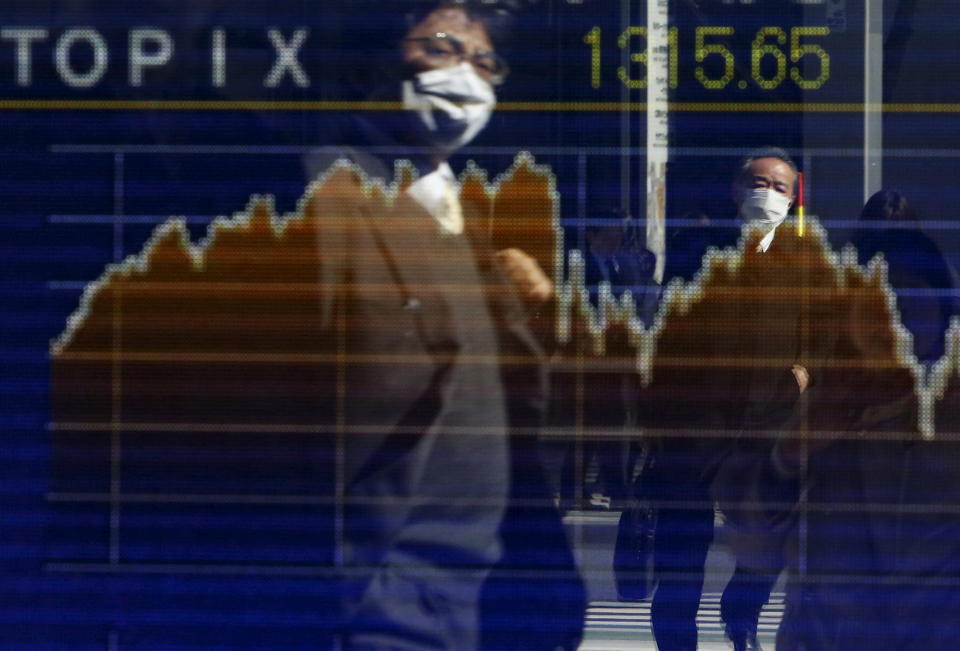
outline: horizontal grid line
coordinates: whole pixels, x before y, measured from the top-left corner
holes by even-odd
[[[132,504],[266,504],[323,505],[337,503],[333,496],[201,493],[118,493],[55,491],[47,494],[47,500],[60,503],[110,503],[114,501]],[[868,505],[855,502],[805,502],[805,511],[812,513],[825,512],[829,513],[932,514],[960,514],[960,504],[911,504],[874,502]],[[583,526],[595,525],[618,526],[620,509],[605,512],[569,511],[564,515],[564,524]],[[743,510],[785,510],[796,506],[795,502],[758,501],[741,503],[737,507]],[[687,509],[696,510],[702,509],[706,503],[696,500],[650,500],[651,504],[675,510]],[[426,504],[441,501],[445,504],[470,505],[500,504],[496,499],[445,497],[441,500],[423,500]],[[346,497],[342,503],[361,505],[396,502],[393,498]],[[512,502],[528,506],[544,506],[545,500],[516,498]]]
[[[334,578],[356,576],[367,579],[372,568],[365,566],[339,566],[318,564],[292,564],[284,565],[265,563],[261,564],[153,562],[87,562],[83,561],[69,562],[54,561],[44,564],[43,569],[51,573],[120,574],[158,574],[247,575],[323,577]],[[571,570],[564,568],[540,568],[519,570],[494,571],[493,575],[501,575],[519,579],[555,578],[564,576],[572,577]],[[421,572],[435,578],[435,569],[431,567],[421,569],[411,564],[406,567],[405,572],[408,576]],[[476,566],[457,566],[449,565],[450,569],[459,569],[470,571],[483,568]]]
[[[144,432],[205,433],[209,432],[252,433],[331,434],[341,432],[357,435],[368,434],[372,435],[393,434],[422,434],[423,429],[419,427],[405,427],[388,424],[370,424],[348,425],[289,423],[248,423],[152,422],[95,421],[81,422],[56,421],[47,423],[50,431],[87,431],[111,433],[119,429],[129,433]],[[478,434],[497,436],[504,436],[505,428],[501,427],[495,428],[480,426],[449,426],[443,430],[451,435]],[[535,428],[528,428],[528,432],[534,432]]]
[[[129,224],[153,225],[175,220],[200,225],[208,225],[218,218],[227,218],[225,214],[198,215],[164,214],[108,214],[104,213],[78,214],[48,214],[47,221],[54,224],[79,224],[100,225],[120,223]],[[927,220],[871,222],[855,219],[820,219],[819,224],[826,228],[853,228],[866,231],[882,231],[906,229],[911,230],[960,230],[960,221],[952,220]],[[712,229],[724,229],[739,228],[744,224],[740,218],[712,218],[706,225],[699,219],[667,218],[667,225],[673,227],[692,227]],[[558,219],[560,226],[569,227],[609,225],[623,225],[623,219],[603,219],[572,217]],[[817,218],[817,214],[808,214],[807,218]],[[645,219],[636,220],[638,225],[645,223]],[[960,151],[956,156],[960,159]]]
[[[219,353],[195,351],[127,351],[116,353],[109,351],[66,351],[53,353],[50,358],[65,362],[122,362],[204,364],[215,363],[232,364],[271,363],[298,364],[331,364],[388,366],[393,364],[435,366],[437,361],[417,353],[386,353],[366,354],[347,352],[343,355],[336,353],[301,353],[232,351]],[[785,357],[780,359],[739,357],[691,358],[664,355],[656,358],[655,369],[696,367],[742,369],[778,369],[792,362],[792,358]],[[632,366],[636,353],[631,351],[624,355],[581,359],[573,358],[551,362],[551,370],[568,372],[583,371],[587,373],[606,371],[626,370],[623,365]],[[903,366],[893,360],[844,360],[815,358],[818,369],[901,370]],[[456,353],[458,363],[471,365],[531,363],[531,357],[520,355],[478,354]],[[318,327],[317,334],[323,333]]]
[[[206,224],[213,221],[219,215],[179,215],[171,214],[167,215],[151,214],[52,214],[47,217],[47,222],[54,224],[83,224],[98,225],[119,223],[130,224],[145,224],[149,225],[166,222],[174,219],[193,224]]]
[[[380,498],[370,497],[347,497],[338,499],[332,493],[327,496],[253,494],[152,493],[112,493],[55,491],[47,494],[46,499],[51,503],[124,504],[148,504],[261,505],[322,506],[340,504],[349,505],[410,504],[455,506],[502,506],[502,498],[465,497],[413,498],[403,500],[395,497]],[[519,506],[541,507],[545,505],[544,499],[531,498],[514,498],[510,502]]]
[[[229,364],[236,363],[331,364],[342,362],[348,366],[352,364],[387,366],[395,364],[428,366],[432,367],[437,364],[436,360],[417,353],[383,353],[371,354],[347,353],[344,359],[336,353],[286,353],[276,352],[260,353],[243,351],[218,353],[193,351],[175,352],[147,352],[125,351],[120,353],[91,351],[81,351],[73,352],[68,350],[51,356],[59,361],[94,361],[180,363],[224,363]],[[475,354],[459,353],[455,355],[459,364],[474,365],[499,365],[503,363],[516,363],[530,362],[530,358],[521,356],[503,356],[495,354]],[[323,332],[318,327],[317,336]]]
[[[348,434],[422,433],[422,429],[379,424],[363,424],[338,426],[313,423],[238,423],[181,422],[65,421],[51,421],[46,424],[49,431],[85,431],[111,433],[119,428],[129,432],[205,433],[209,432],[252,433],[330,434],[341,431]],[[778,439],[783,437],[784,430],[705,429],[685,427],[681,429],[646,428],[641,432],[600,428],[538,427],[522,428],[510,427],[511,434],[537,434],[548,439],[572,440],[579,437],[600,440],[638,440],[644,438],[724,438],[732,440],[765,439]],[[921,441],[916,431],[868,431],[814,430],[809,432],[815,438],[862,440],[887,440],[905,442]],[[453,434],[473,434],[489,432],[491,428],[479,427],[475,428],[459,427],[446,429]],[[503,436],[502,429],[491,434]]]
[[[395,101],[281,100],[189,100],[183,99],[161,100],[95,99],[0,99],[0,110],[77,111],[316,111],[404,111],[403,103]],[[869,104],[862,102],[718,102],[670,101],[667,109],[672,112],[829,113],[858,113],[865,112],[921,114],[932,113],[953,114],[960,113],[960,103],[883,103]],[[635,101],[504,101],[497,104],[497,110],[504,112],[646,112],[647,102]]]
[[[48,150],[54,153],[103,154],[189,154],[204,155],[217,154],[282,155],[318,153],[346,154],[343,146],[316,145],[283,146],[267,145],[234,145],[86,144],[61,143],[51,145]],[[514,157],[520,150],[536,155],[578,156],[582,155],[621,156],[625,154],[646,157],[646,147],[598,146],[527,146],[519,148],[515,146],[468,146],[458,151],[459,155],[501,155]],[[750,148],[734,147],[684,147],[669,147],[669,155],[682,157],[715,156],[741,157],[751,152]],[[951,158],[960,157],[960,148],[932,148],[888,148],[881,151],[884,157],[905,158],[927,157],[932,158]],[[863,158],[864,148],[841,147],[810,147],[793,153],[821,157]],[[373,154],[415,155],[430,152],[426,147],[368,146],[361,150]]]

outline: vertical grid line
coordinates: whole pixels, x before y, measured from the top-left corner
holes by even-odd
[[[626,214],[631,214],[630,198],[631,194],[631,148],[632,132],[631,128],[632,112],[632,101],[631,90],[625,83],[621,83],[620,140],[622,150],[621,154],[620,185],[620,209]],[[631,25],[631,13],[630,0],[621,0],[621,30],[627,30]],[[625,70],[629,70],[630,60],[629,48],[621,48],[621,64]]]
[[[122,338],[122,283],[115,283],[112,292],[111,387],[110,479],[109,489],[110,499],[108,556],[110,565],[117,565],[120,560],[120,518],[121,466],[122,455],[121,438],[122,406],[122,367],[121,356],[123,343]],[[115,262],[120,262],[123,254],[123,227],[125,158],[123,152],[114,152],[113,208],[114,212],[113,237],[113,257]]]
[[[584,509],[583,500],[586,478],[586,469],[587,461],[585,457],[586,447],[585,414],[586,354],[588,328],[571,328],[575,341],[575,356],[576,360],[575,377],[575,402],[574,429],[575,435],[572,491],[574,490],[572,507],[577,510]],[[584,540],[583,526],[578,526],[575,531],[575,541],[573,546],[577,549],[582,548]]]
[[[121,262],[123,255],[123,219],[125,207],[124,202],[125,168],[125,154],[121,152],[114,152],[113,205],[113,256],[114,262]]]
[[[114,283],[112,298],[111,383],[111,419],[110,442],[110,481],[109,485],[110,503],[109,530],[109,564],[118,564],[120,556],[119,544],[120,498],[121,484],[120,469],[122,453],[121,446],[122,400],[122,287],[120,283]]]
[[[347,301],[334,301],[336,324],[336,393],[335,416],[335,450],[334,489],[335,493],[334,506],[334,565],[341,568],[344,563],[343,547],[345,522],[345,447],[346,404],[347,331]],[[324,264],[321,257],[320,263]]]
[[[577,212],[579,223],[577,234],[577,248],[584,251],[586,247],[585,229],[586,223],[587,209],[586,205],[587,199],[587,187],[586,183],[587,171],[587,158],[586,153],[581,150],[577,156],[577,171],[578,175],[577,184]]]

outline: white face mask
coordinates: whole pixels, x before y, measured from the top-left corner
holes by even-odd
[[[403,81],[402,100],[404,108],[412,112],[416,120],[414,127],[417,131],[415,139],[444,153],[451,153],[469,143],[488,123],[496,102],[495,92],[491,84],[478,75],[471,64],[464,62],[459,65],[418,73],[413,80]]]
[[[778,227],[785,219],[791,203],[790,198],[770,188],[755,188],[750,190],[742,202],[740,208],[740,214],[742,218],[750,222],[761,226],[768,232]]]

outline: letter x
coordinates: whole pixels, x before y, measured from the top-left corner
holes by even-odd
[[[297,53],[308,37],[309,30],[302,28],[296,30],[290,42],[286,43],[283,36],[279,30],[275,29],[268,30],[268,37],[276,51],[277,57],[273,67],[263,83],[267,87],[278,87],[287,70],[297,87],[306,87],[310,85],[309,78],[297,59]]]

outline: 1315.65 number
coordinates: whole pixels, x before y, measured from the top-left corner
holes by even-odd
[[[750,77],[757,86],[765,90],[774,90],[789,77],[800,89],[813,90],[821,88],[830,78],[830,57],[827,51],[811,39],[830,35],[830,29],[825,26],[802,26],[790,28],[789,33],[780,26],[764,26],[757,31],[753,39],[750,52]],[[694,35],[695,76],[705,89],[720,90],[726,88],[735,77],[735,56],[726,43],[736,32],[733,26],[697,26]],[[646,69],[648,54],[646,46],[647,30],[646,26],[629,26],[616,37],[617,48],[625,51],[631,64],[618,66],[616,73],[619,80],[630,89],[642,89],[647,87]],[[601,88],[603,73],[603,30],[598,26],[593,26],[582,39],[590,48],[590,84],[595,89]],[[679,33],[677,27],[669,27],[668,32],[668,86],[676,89],[679,81]],[[806,57],[813,57],[817,74],[812,76],[810,70],[801,71],[800,63]],[[642,49],[633,50],[636,41],[642,41]],[[739,86],[744,89],[747,83],[741,79]]]

